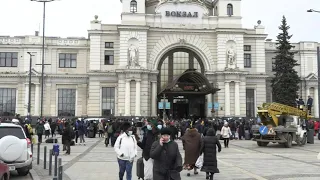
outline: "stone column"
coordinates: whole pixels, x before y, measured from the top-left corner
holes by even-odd
[[[141,105],[140,103],[141,99],[141,95],[140,91],[141,93],[141,87],[140,89],[141,84],[141,80],[135,80],[136,82],[136,95],[135,110],[135,116],[141,116],[141,111],[140,113]]]
[[[212,102],[212,94],[208,94],[207,97],[207,104],[205,108],[207,109],[206,113],[207,111],[207,117],[212,117],[212,115],[211,110],[214,108]],[[212,103],[212,109],[211,109],[208,108],[210,103],[211,105]]]
[[[126,80],[125,91],[125,116],[131,116],[131,112],[130,107],[131,106],[130,99],[130,84],[131,80]]]
[[[158,82],[155,81],[151,82],[152,95],[151,96],[151,116],[155,116],[153,117],[157,116],[157,83]]]
[[[35,103],[34,108],[35,106],[34,110],[34,114],[35,116],[39,116],[40,104],[40,84],[35,84]]]
[[[235,98],[235,106],[234,104],[235,108],[235,116],[240,116],[240,82],[235,82],[235,96],[234,94]]]
[[[230,116],[230,88],[229,83],[231,82],[225,82],[225,116]]]
[[[29,94],[29,85],[27,84],[25,84],[25,104],[24,102],[25,116],[29,115],[28,114],[28,108]]]
[[[319,111],[318,106],[319,108],[318,92],[318,88],[314,88],[314,100],[313,105],[314,113],[314,117],[317,118],[319,117]]]

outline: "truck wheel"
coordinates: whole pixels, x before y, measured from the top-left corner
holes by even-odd
[[[257,145],[263,147],[267,146],[269,143],[270,142],[261,142],[257,141]]]
[[[292,138],[291,134],[288,134],[287,137],[287,142],[284,143],[284,146],[287,148],[291,148],[292,146]]]

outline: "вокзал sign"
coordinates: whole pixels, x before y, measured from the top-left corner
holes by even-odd
[[[165,15],[169,17],[169,16],[174,17],[184,17],[193,18],[197,18],[198,16],[198,12],[195,12],[191,13],[193,12],[179,11],[165,11]]]

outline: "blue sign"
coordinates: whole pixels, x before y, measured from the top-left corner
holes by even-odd
[[[214,109],[217,110],[219,109],[219,103],[218,102],[214,102]]]
[[[212,105],[214,105],[212,103],[208,103],[208,109],[212,109]]]
[[[171,105],[170,102],[165,102],[165,109],[170,109],[171,109]],[[164,103],[162,102],[158,102],[158,109],[164,109],[163,107]]]
[[[260,134],[263,135],[267,135],[268,133],[268,127],[264,126],[261,126],[259,129]]]

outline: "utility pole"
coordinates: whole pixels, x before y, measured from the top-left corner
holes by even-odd
[[[320,102],[319,104],[320,96],[320,82],[319,84],[320,76],[320,48],[318,45],[317,50],[317,62],[318,70],[317,68],[318,72],[317,78],[318,88],[318,118],[320,118],[320,104],[319,106]]]
[[[166,101],[165,103],[166,97],[164,93],[163,94],[163,123],[165,121],[166,113]]]
[[[32,58],[34,55],[30,52],[26,52],[28,53],[30,57],[29,72],[29,85],[28,90],[29,88],[28,95],[28,104],[27,113],[28,111],[27,115],[29,120],[31,119],[31,93],[32,77]]]
[[[35,65],[40,65],[42,66],[41,77],[41,100],[40,113],[40,117],[43,117],[43,107],[44,97],[43,99],[44,93],[44,69],[45,65],[52,65],[50,64],[45,64],[45,31],[45,27],[46,9],[46,3],[56,1],[54,0],[30,0],[32,1],[39,2],[43,3],[43,21],[42,38],[42,62],[41,64],[37,64]]]

